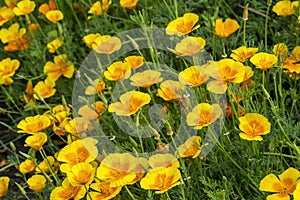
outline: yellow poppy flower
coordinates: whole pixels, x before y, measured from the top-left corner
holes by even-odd
[[[16,71],[19,67],[20,66],[20,62],[18,60],[14,59],[12,60],[11,58],[7,58],[0,61],[0,85],[2,84],[9,85],[13,83],[13,79],[10,78],[14,75]]]
[[[300,182],[300,173],[297,169],[290,167],[281,174],[279,176],[279,180],[274,174],[270,174],[266,176],[261,180],[259,189],[262,191],[271,192],[276,192],[277,194],[270,195],[266,198],[268,199],[281,200],[285,200],[290,199],[289,195],[292,195],[294,192],[298,183]]]
[[[55,167],[55,158],[52,156],[47,156],[47,158],[46,156],[47,160],[45,159],[40,163],[38,165],[35,170],[37,172],[35,173],[40,173],[44,172],[48,174],[48,173],[52,172],[51,171],[49,167],[50,164],[50,167],[56,171],[57,171],[57,167],[55,170],[56,165]]]
[[[89,120],[95,120],[105,112],[106,108],[105,104],[103,102],[99,101],[95,102],[92,106],[86,105],[85,105],[79,108],[78,113],[79,114],[85,118]]]
[[[291,54],[284,62],[282,67],[286,69],[291,73],[300,73],[300,63],[299,65],[300,57],[300,46],[296,46],[293,50]]]
[[[131,70],[130,65],[121,61],[117,61],[110,65],[104,73],[105,78],[112,81],[119,81],[124,79],[128,79],[129,78],[131,74]]]
[[[50,120],[47,116],[43,115],[35,115],[37,116],[33,116],[27,117],[19,122],[17,126],[17,128],[22,129],[17,132],[19,133],[26,133],[33,134],[44,130],[50,126],[51,125],[51,121]]]
[[[278,56],[279,55],[283,56],[283,57],[287,56],[288,52],[288,49],[285,43],[277,43],[279,44],[275,44],[272,51],[273,51],[274,55]]]
[[[55,53],[59,48],[62,44],[62,41],[58,39],[54,39],[54,40],[47,44],[47,48],[50,53]]]
[[[42,98],[48,98],[54,95],[56,91],[56,89],[54,89],[55,85],[55,81],[49,80],[51,79],[47,79],[44,81],[40,81],[34,86],[33,90],[39,94]],[[35,99],[39,99],[39,98],[35,93],[34,96]]]
[[[57,127],[56,123],[53,124],[53,130],[56,135],[60,136],[64,136],[68,134],[69,133],[66,129],[65,127],[68,125],[69,125],[71,119],[70,118],[66,118],[61,122],[60,123]]]
[[[130,77],[131,83],[129,83],[133,86],[141,87],[146,88],[148,88],[154,84],[162,81],[163,79],[160,72],[153,70],[146,70],[144,71],[135,73],[131,78]]]
[[[63,20],[64,16],[62,12],[59,10],[51,10],[47,12],[45,16],[46,16],[47,19],[53,23],[57,23],[59,21]]]
[[[98,141],[92,138],[86,138],[82,140],[77,140],[66,146],[59,152],[57,159],[58,161],[63,162],[65,162],[60,165],[60,170],[65,173],[71,170],[72,166],[79,163],[84,162],[88,163],[94,161],[98,154],[98,150],[96,146],[95,146]]]
[[[222,38],[226,38],[228,37],[240,28],[240,27],[237,21],[229,18],[228,18],[224,21],[224,23],[222,19],[217,19],[215,25],[215,34],[220,37]]]
[[[261,69],[262,70],[266,70],[270,68],[275,64],[277,63],[278,59],[274,54],[264,53],[266,52],[261,52],[256,54],[250,58],[250,62],[257,68]]]
[[[91,95],[101,93],[103,90],[104,92],[105,86],[105,82],[101,81],[99,80],[101,79],[95,79],[91,85],[87,86],[86,91],[85,89],[85,94],[87,95]]]
[[[158,96],[162,98],[166,101],[178,100],[181,96],[181,92],[182,94],[185,88],[184,85],[177,81],[170,80],[166,80],[160,84],[160,89],[158,89],[157,97]]]
[[[144,64],[144,58],[141,56],[129,56],[125,58],[124,61],[126,63],[130,66],[130,68],[134,70],[140,67]]]
[[[35,133],[32,135],[27,137],[25,141],[25,145],[23,146],[27,147],[27,146],[32,148],[36,150],[40,150],[47,141],[47,136],[46,134],[42,132],[37,132],[39,133]]]
[[[178,159],[173,155],[168,153],[164,154],[155,154],[150,157],[148,161],[149,165],[152,169],[167,168],[171,167],[174,168],[179,168],[180,166]]]
[[[196,87],[201,85],[206,82],[209,78],[210,77],[206,74],[205,73],[206,65],[202,65],[204,66],[192,66],[179,73],[178,78],[180,83],[185,84],[183,85],[188,85],[192,87]]]
[[[51,81],[55,81],[62,75],[67,78],[71,78],[73,75],[75,69],[73,63],[67,59],[67,55],[66,54],[62,54],[54,57],[54,63],[52,62],[47,62],[44,67],[44,73],[47,74],[47,79],[50,79]]]
[[[19,39],[26,33],[26,29],[24,28],[19,29],[19,27],[20,27],[18,23],[13,23],[8,29],[4,28],[3,27],[0,31],[0,38],[3,44],[9,43],[10,42],[15,41]]]
[[[92,189],[96,191],[89,192],[91,199],[89,197],[86,199],[92,200],[96,199],[107,200],[114,198],[117,194],[119,194],[122,188],[122,186],[116,187],[110,187],[110,182],[95,182],[97,183],[92,183],[90,186],[91,190]]]
[[[93,15],[100,16],[102,15],[102,7],[100,1],[97,1],[93,4],[92,5],[89,10],[88,13]],[[92,18],[90,17],[92,16],[88,17],[88,19]]]
[[[199,155],[201,151],[200,147],[201,137],[197,136],[193,136],[189,138],[188,138],[184,144],[180,145],[177,149],[178,152],[180,157],[183,158],[195,158]]]
[[[72,186],[66,177],[62,183],[62,186],[59,186],[53,189],[51,192],[50,196],[50,200],[67,200],[71,199],[78,200],[82,199],[85,196],[86,192],[86,191],[83,185],[81,186]]]
[[[110,187],[118,187],[133,183],[133,181],[136,177],[137,176],[135,171],[134,171],[140,164],[139,159],[127,153],[119,154],[121,153],[116,153],[114,154],[110,154],[102,160],[101,164],[100,165],[97,170],[97,178],[98,178],[105,181],[110,182]]]
[[[201,25],[196,25],[199,19],[198,15],[193,13],[187,13],[182,16],[184,17],[179,17],[169,23],[166,28],[166,34],[169,35],[179,35],[177,36],[185,35],[199,28],[200,26]]]
[[[19,167],[19,171],[23,174],[29,173],[34,171],[36,166],[35,165],[33,161],[28,159],[26,159],[26,160],[21,163],[20,163]]]
[[[7,22],[14,18],[15,14],[11,8],[4,6],[5,7],[1,7],[0,10],[0,26],[1,26]]]
[[[16,0],[4,0],[5,3],[8,7],[12,9],[16,6],[17,2]]]
[[[83,40],[86,45],[90,48],[92,48],[92,44],[95,44],[96,37],[97,38],[102,36],[98,33],[94,34],[89,34],[83,37]]]
[[[237,61],[241,62],[245,62],[251,57],[258,51],[258,48],[247,48],[246,46],[242,46],[234,50],[232,50],[232,54],[230,54],[230,57]]]
[[[181,184],[179,180],[181,176],[179,169],[174,167],[169,167],[167,168],[162,168],[157,170],[153,170],[149,171],[146,175],[140,182],[140,184],[143,189],[150,190],[158,190],[154,192],[157,194],[161,194],[174,187]]]
[[[72,166],[71,170],[67,172],[67,178],[71,185],[76,186],[80,186],[82,185],[89,186],[89,185],[94,179],[95,172],[95,168],[90,164],[86,162],[81,162],[83,163],[79,163],[73,166]]]
[[[295,12],[295,8],[298,7],[298,1],[294,1],[292,2],[288,0],[283,0],[278,2],[273,6],[272,11],[276,13],[279,16],[287,16],[291,15]]]
[[[267,118],[259,114],[255,113],[248,113],[242,117],[239,118],[240,123],[239,125],[239,129],[243,132],[238,135],[243,139],[248,140],[255,140],[260,141],[264,139],[260,136],[263,135],[268,134],[270,131],[271,125]]]
[[[120,5],[125,8],[132,10],[135,9],[136,6],[139,1],[140,0],[120,0]]]
[[[2,197],[6,196],[8,190],[10,178],[6,176],[2,176],[1,178],[0,176],[0,197]]]
[[[57,7],[55,1],[53,0],[49,0],[49,2],[47,3],[45,3],[40,6],[39,7],[38,11],[44,15],[46,15],[48,11],[49,12],[51,10],[56,10]]]
[[[96,37],[92,44],[91,45],[94,50],[98,53],[107,54],[111,54],[120,49],[122,44],[120,39],[117,37],[112,36],[108,35],[101,35],[97,37]]]
[[[239,62],[235,61],[231,59],[222,59],[221,61],[215,62],[208,67],[206,67],[206,69],[205,73],[217,80],[210,81],[207,85],[207,89],[212,92],[218,94],[222,94],[226,92],[227,88],[227,82],[237,83],[241,83],[244,79],[245,71],[247,70],[243,64]]]
[[[120,101],[120,102],[111,103],[108,108],[109,113],[110,112],[114,112],[117,114],[115,115],[124,116],[129,116],[135,113],[139,110],[145,105],[149,104],[149,103],[151,99],[150,95],[142,92],[136,91],[129,91],[131,92],[127,92],[119,97]]]
[[[16,6],[13,10],[16,15],[18,16],[22,15],[26,15],[34,11],[34,9],[36,5],[34,1],[27,0],[23,0],[19,2],[18,2]]]
[[[222,117],[223,116],[223,112],[219,104],[213,104],[211,105],[207,103],[201,103],[199,104],[193,108],[193,110],[187,114],[186,120],[188,125],[190,126],[194,126],[195,129],[201,129],[206,126],[208,126],[217,120],[217,119]]]
[[[33,175],[32,177],[27,180],[27,183],[30,189],[36,191],[36,192],[40,192],[45,188],[46,184],[46,178],[42,175]]]
[[[175,50],[177,55],[182,56],[193,56],[200,52],[204,47],[206,43],[206,41],[201,37],[192,37],[190,36],[183,39],[177,44],[176,45]]]

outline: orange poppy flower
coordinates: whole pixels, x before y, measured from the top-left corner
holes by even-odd
[[[40,192],[45,188],[46,184],[46,178],[42,175],[33,175],[32,177],[27,180],[27,183],[30,189],[36,191],[36,192]]]
[[[38,11],[44,15],[46,15],[48,11],[49,12],[51,10],[56,10],[56,4],[54,0],[49,0],[49,2],[47,3],[45,3],[40,6],[39,7]]]
[[[95,120],[105,112],[106,107],[104,103],[100,101],[98,101],[96,102],[92,106],[86,105],[85,105],[79,108],[78,113],[86,119],[91,120]]]
[[[16,0],[4,0],[5,3],[8,7],[12,9],[16,6],[17,2]]]
[[[47,48],[50,53],[55,53],[59,48],[62,44],[62,41],[58,39],[55,39],[53,40],[47,44]]]
[[[170,80],[166,80],[160,84],[160,89],[158,89],[157,97],[158,96],[162,98],[166,101],[179,100],[177,99],[181,98],[181,93],[183,93],[185,86],[179,82],[177,81]]]
[[[250,58],[250,62],[255,65],[255,67],[260,69],[262,70],[266,70],[270,68],[275,64],[277,63],[278,59],[274,54],[264,53],[266,52],[261,52],[256,54]]]
[[[240,123],[239,126],[240,130],[243,131],[243,132],[238,135],[243,139],[248,140],[254,140],[261,141],[263,138],[260,136],[263,135],[268,134],[270,131],[271,125],[267,118],[259,114],[255,113],[248,113],[242,117],[239,118]]]
[[[160,72],[153,70],[146,70],[142,72],[138,72],[133,75],[130,79],[131,81],[131,85],[134,86],[146,88],[148,88],[154,84],[155,84],[162,81],[163,79]]]
[[[2,176],[1,178],[0,176],[0,197],[2,197],[6,196],[8,190],[10,178],[6,176]]]
[[[44,73],[47,74],[47,79],[48,79],[54,82],[62,75],[67,78],[71,78],[73,75],[75,69],[73,63],[67,59],[67,55],[66,54],[62,54],[54,57],[54,63],[52,62],[47,62],[44,67]]]
[[[35,165],[33,161],[28,159],[26,159],[26,160],[21,163],[20,163],[19,167],[19,171],[23,174],[30,173],[34,171],[36,166]]]
[[[110,182],[110,187],[118,187],[123,186],[128,184],[132,184],[137,175],[136,174],[135,169],[140,166],[140,164],[139,159],[127,153],[119,154],[121,153],[113,153],[115,154],[110,154],[102,160],[97,170],[97,178],[98,178],[105,181]]]
[[[300,173],[297,169],[290,167],[281,174],[279,176],[279,180],[274,174],[270,174],[266,176],[261,180],[259,189],[262,191],[271,192],[276,192],[277,194],[270,195],[266,198],[268,199],[285,200],[290,199],[289,195],[293,195],[297,185],[300,181]]]
[[[47,140],[47,136],[46,134],[42,132],[37,132],[39,133],[35,133],[32,135],[27,137],[25,141],[25,145],[23,146],[27,147],[28,146],[36,150],[40,150],[46,142]]]
[[[56,168],[55,163],[56,165],[55,160],[56,159],[52,156],[48,156],[40,163],[39,163],[35,170],[37,174],[38,173],[43,173],[43,172],[47,173],[47,174],[51,172],[51,170],[49,169],[51,168],[55,170],[55,167],[57,172],[58,168]],[[50,168],[48,167],[50,166]]]
[[[45,16],[46,16],[47,19],[53,23],[57,23],[57,22],[62,20],[64,17],[63,13],[59,10],[51,10],[47,12]]]
[[[140,67],[144,64],[144,58],[141,56],[129,56],[125,58],[124,61],[125,62],[134,70]]]
[[[205,73],[206,65],[202,65],[204,66],[192,66],[179,73],[178,78],[180,83],[185,84],[183,85],[188,85],[192,87],[196,87],[201,85],[206,82],[209,78],[210,77],[206,74]]]
[[[174,167],[170,167],[166,168],[162,168],[157,170],[153,170],[149,171],[146,175],[140,182],[141,188],[148,190],[156,190],[155,192],[156,194],[160,194],[165,192],[174,187],[181,184],[179,180],[181,176],[179,169]]]
[[[36,93],[38,93],[40,97],[44,98],[48,98],[54,95],[56,91],[56,89],[54,89],[55,85],[55,82],[51,80],[47,79],[45,81],[41,81],[36,84],[33,89]],[[39,100],[39,97],[35,94],[34,93],[34,98],[38,100]]]
[[[0,85],[5,84],[5,85],[9,85],[13,83],[13,79],[11,79],[11,78],[15,73],[18,68],[19,68],[20,64],[20,62],[18,60],[14,59],[12,60],[11,58],[7,58],[0,61]]]
[[[199,28],[200,26],[201,25],[196,25],[199,19],[198,15],[193,13],[187,13],[182,16],[184,17],[179,17],[169,23],[166,28],[166,34],[169,35],[179,35],[177,36],[185,35]]]
[[[108,200],[113,198],[118,194],[119,194],[122,188],[121,186],[119,187],[110,187],[110,182],[95,182],[97,183],[92,183],[89,187],[95,191],[89,192],[89,193],[92,199],[88,198],[89,200],[96,199]]]
[[[80,186],[82,185],[89,186],[90,184],[94,179],[95,172],[95,168],[90,164],[86,162],[82,162],[82,163],[75,164],[67,173],[67,178],[71,185],[76,186]]]
[[[129,78],[131,74],[131,70],[130,65],[121,61],[117,61],[110,65],[104,73],[105,78],[112,81],[119,81],[124,79],[128,79]]]
[[[299,3],[298,1],[294,1],[292,2],[289,0],[283,0],[278,2],[273,6],[272,11],[276,13],[279,16],[287,16],[291,15],[295,12],[295,8],[298,7],[298,3]]]
[[[67,200],[72,199],[77,200],[81,199],[85,196],[86,192],[86,191],[83,185],[81,186],[72,186],[66,177],[62,183],[62,186],[59,186],[55,188],[51,191],[50,198],[50,200]]]
[[[130,92],[126,92],[126,93],[121,95],[119,99],[120,99],[120,102],[111,103],[108,108],[108,111],[110,112],[114,112],[117,114],[115,115],[124,116],[129,116],[135,113],[139,110],[145,105],[149,104],[149,103],[151,99],[150,95],[142,92],[136,91],[131,91]]]
[[[171,167],[174,168],[179,168],[180,166],[178,159],[173,155],[168,153],[166,154],[155,154],[150,157],[148,161],[149,165],[152,169],[167,168]]]
[[[27,49],[28,48],[28,44],[26,39],[23,36],[18,39],[10,42],[5,46],[4,45],[4,50],[7,52],[15,52],[21,50]]]
[[[120,49],[122,44],[120,39],[117,37],[112,36],[108,35],[102,35],[104,36],[99,35],[101,36],[97,36],[94,41],[93,41],[91,45],[94,50],[98,53],[107,54],[111,54]]]
[[[247,48],[246,46],[242,46],[234,50],[232,50],[232,55],[231,53],[230,57],[237,61],[241,62],[245,62],[251,57],[258,51],[258,48]]]
[[[282,67],[289,70],[290,73],[300,73],[300,63],[299,65],[300,57],[300,46],[296,46],[293,50],[291,55],[285,60]]]
[[[212,92],[218,94],[222,94],[226,92],[227,88],[227,82],[238,83],[244,82],[245,72],[247,69],[242,63],[235,61],[231,59],[223,59],[217,62],[214,62],[215,65],[211,65],[208,67],[206,67],[206,69],[205,73],[217,80],[210,81],[207,85],[207,89]]]
[[[27,133],[32,134],[37,133],[44,130],[50,126],[51,125],[51,121],[50,120],[47,116],[43,115],[38,115],[31,117],[27,117],[19,122],[17,126],[17,128],[22,129],[17,132],[19,133]]]
[[[136,6],[139,1],[140,0],[120,0],[120,5],[125,8],[132,10],[135,9]]]
[[[86,138],[82,140],[77,140],[66,146],[59,152],[57,159],[58,161],[63,162],[65,162],[60,165],[60,170],[65,173],[71,170],[72,166],[79,163],[84,162],[88,163],[94,161],[98,154],[98,150],[96,146],[95,146],[98,141],[92,138]]]
[[[104,92],[105,86],[105,82],[101,81],[99,80],[101,79],[95,79],[91,85],[87,86],[86,91],[85,89],[85,94],[87,95],[91,95],[101,93],[103,90]]]
[[[0,10],[0,26],[1,26],[7,22],[14,18],[15,14],[11,8],[7,7],[3,6],[5,7],[1,7]]]
[[[217,120],[217,119],[222,117],[223,116],[223,112],[219,104],[213,104],[211,105],[207,103],[201,103],[199,104],[193,108],[193,110],[187,114],[187,116],[186,120],[188,125],[190,126],[194,126],[195,129],[201,129],[206,126],[208,126]]]
[[[22,15],[26,15],[34,11],[34,9],[36,5],[34,1],[27,0],[23,0],[19,2],[18,2],[16,6],[16,7],[13,8],[14,13],[18,16]]]
[[[177,55],[180,56],[193,56],[200,52],[204,47],[206,43],[206,41],[201,37],[192,37],[190,36],[183,39],[177,44],[176,45],[175,50]]]
[[[197,136],[193,136],[189,138],[188,138],[184,144],[180,145],[177,149],[178,152],[180,157],[183,158],[195,158],[199,155],[201,151],[200,147],[201,137]]]
[[[20,27],[18,23],[13,23],[8,29],[4,28],[3,27],[0,31],[0,38],[3,44],[4,44],[15,41],[21,38],[26,33],[26,29],[24,28],[19,29],[19,27]]]
[[[228,18],[224,21],[224,23],[222,19],[217,19],[215,25],[215,34],[222,38],[226,38],[228,37],[240,28],[240,27],[237,21],[229,18]]]

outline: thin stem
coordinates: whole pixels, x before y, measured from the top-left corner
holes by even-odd
[[[130,191],[127,186],[124,186],[126,190],[130,196],[132,200],[136,200],[136,199],[132,193]]]
[[[268,49],[267,43],[268,29],[268,17],[271,4],[269,1],[270,0],[268,0],[267,7],[268,5],[265,19],[265,49],[266,53]]]

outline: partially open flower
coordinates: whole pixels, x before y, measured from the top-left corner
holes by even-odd
[[[199,53],[204,47],[206,43],[206,41],[201,37],[193,37],[189,36],[181,40],[180,43],[177,44],[175,48],[176,53],[180,56],[193,56]]]
[[[141,56],[129,56],[125,58],[124,61],[125,62],[134,70],[140,67],[144,64],[144,58]]]
[[[133,86],[141,87],[145,88],[149,88],[150,86],[154,84],[162,81],[164,79],[161,77],[161,73],[159,71],[151,70],[146,70],[142,72],[138,72],[133,75],[130,79],[132,81],[131,84]]]
[[[94,179],[95,172],[95,168],[90,164],[86,162],[81,162],[83,163],[79,163],[73,166],[72,166],[71,170],[67,172],[67,178],[71,185],[76,186],[80,186],[82,185],[89,186],[89,185]]]
[[[215,25],[215,34],[222,38],[226,38],[228,37],[240,28],[240,27],[237,21],[229,18],[227,18],[224,23],[222,19],[217,19]]]
[[[129,78],[131,74],[131,69],[129,64],[119,61],[117,61],[110,65],[104,73],[105,78],[112,81],[119,81],[124,79],[128,79]]]
[[[39,133],[35,133],[32,135],[27,137],[25,141],[25,145],[23,146],[28,146],[36,150],[40,150],[47,141],[47,136],[46,134],[42,132],[37,132]]]
[[[266,70],[270,68],[277,63],[278,59],[274,54],[264,53],[266,52],[260,52],[251,57],[250,62],[256,66],[256,68],[258,68],[262,70]]]
[[[0,197],[2,197],[6,196],[8,190],[10,178],[6,176],[2,176],[1,178],[0,176]]]
[[[46,184],[46,178],[42,175],[33,175],[32,177],[27,180],[27,184],[28,184],[30,189],[36,191],[36,192],[40,192],[45,188]]]
[[[181,83],[177,81],[170,80],[166,80],[160,84],[160,89],[158,89],[157,97],[158,96],[162,98],[166,101],[178,100],[181,96],[185,88],[185,86]]]
[[[125,8],[132,10],[135,9],[136,6],[139,1],[140,0],[120,0],[120,5]]]
[[[22,129],[17,132],[19,133],[26,133],[33,134],[44,130],[50,126],[51,125],[51,121],[50,120],[47,116],[43,115],[38,115],[31,117],[27,117],[19,122],[17,126],[17,128]]]
[[[109,113],[110,112],[114,112],[117,114],[115,115],[124,116],[129,116],[135,113],[139,110],[145,105],[149,104],[149,103],[151,99],[150,95],[142,92],[136,91],[129,91],[131,92],[126,92],[126,93],[120,96],[120,102],[111,103],[108,108]]]
[[[62,20],[64,17],[63,13],[59,10],[51,10],[47,12],[45,16],[46,16],[47,19],[53,23],[57,23],[57,22]]]
[[[19,171],[23,174],[29,173],[34,171],[36,166],[35,165],[33,161],[28,159],[26,159],[26,160],[21,163],[20,163],[19,167]]]
[[[197,14],[191,13],[187,13],[182,16],[183,17],[178,17],[178,18],[170,22],[166,28],[166,34],[169,35],[179,35],[177,36],[185,35],[199,28],[201,26],[195,24],[197,23],[199,18]]]
[[[231,53],[230,57],[237,61],[241,62],[245,62],[251,57],[258,51],[258,48],[247,48],[246,46],[242,46],[234,50],[232,50],[232,55]]]
[[[5,7],[1,7],[0,10],[0,26],[1,26],[12,19],[13,17],[14,19],[15,14],[12,9],[4,6]]]
[[[264,139],[260,136],[263,135],[268,134],[270,131],[271,125],[267,118],[259,114],[255,113],[248,113],[242,117],[239,118],[240,123],[239,126],[240,130],[243,131],[243,132],[239,134],[242,139],[249,140],[255,140],[260,141]]]
[[[92,200],[97,199],[101,199],[106,200],[111,199],[120,193],[122,186],[116,187],[112,187],[110,186],[110,182],[96,182],[91,184],[90,188],[94,190],[95,191],[90,192],[91,199],[88,197],[87,199]]]
[[[180,82],[185,85],[188,85],[192,87],[196,87],[201,85],[206,82],[209,78],[209,76],[205,73],[206,65],[202,66],[192,66],[179,73],[178,77],[179,81]]]
[[[77,200],[81,199],[85,196],[86,192],[86,190],[83,185],[79,186],[72,186],[66,177],[62,183],[62,186],[59,186],[53,189],[51,192],[50,196],[50,200],[65,200],[72,199]]]
[[[201,137],[197,136],[193,136],[189,138],[188,138],[184,144],[180,145],[177,149],[178,152],[180,157],[183,158],[195,158],[199,155],[201,151],[200,147]]]
[[[55,81],[49,80],[51,79],[47,79],[44,81],[40,81],[35,85],[33,89],[35,92],[39,94],[39,96],[37,94],[34,94],[34,98],[36,99],[40,99],[39,97],[40,95],[40,97],[44,98],[48,98],[54,95],[56,91],[56,89],[54,89],[55,85]]]
[[[276,13],[279,16],[287,16],[291,15],[295,12],[295,8],[298,7],[298,3],[299,3],[298,1],[294,1],[292,2],[289,0],[283,0],[278,2],[277,2],[273,7],[272,11]]]
[[[36,5],[34,1],[27,0],[23,0],[19,2],[18,2],[16,6],[13,10],[16,15],[18,16],[22,15],[26,15],[34,11],[34,9]]]
[[[206,126],[208,126],[217,120],[217,119],[222,117],[223,116],[223,112],[219,104],[213,104],[211,105],[207,103],[201,103],[199,104],[193,108],[193,110],[187,114],[186,120],[188,125],[190,126],[194,126],[195,129],[201,129]]]

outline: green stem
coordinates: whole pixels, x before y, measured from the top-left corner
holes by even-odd
[[[132,200],[136,200],[136,199],[132,193],[130,191],[127,186],[124,186],[126,190],[130,196]]]
[[[267,9],[265,23],[265,49],[266,53],[268,49],[267,43],[268,29],[268,18],[270,17],[268,17],[270,9],[271,3],[271,2],[272,1],[268,0],[267,7],[268,5]]]

